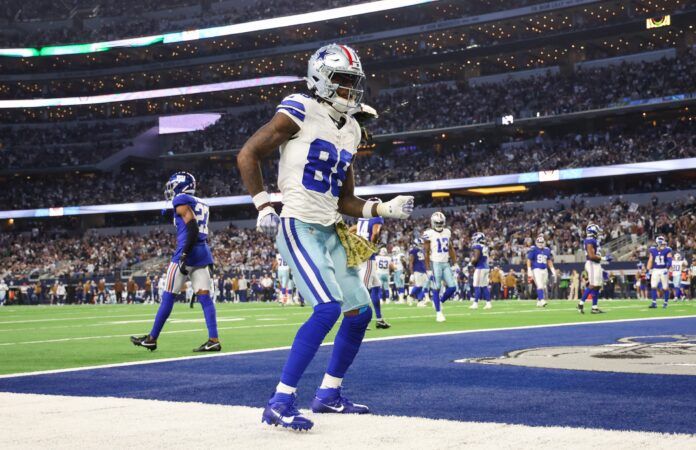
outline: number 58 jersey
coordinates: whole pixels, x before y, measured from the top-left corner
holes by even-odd
[[[278,184],[283,196],[283,206],[281,217],[295,218],[308,223],[314,223],[328,226],[337,222],[341,217],[338,211],[338,197],[354,155],[360,142],[360,127],[356,120],[347,115],[339,113],[326,103],[321,103],[312,97],[301,94],[293,94],[283,99],[276,111],[285,114],[299,126],[300,130],[293,137],[280,147],[280,154]]]

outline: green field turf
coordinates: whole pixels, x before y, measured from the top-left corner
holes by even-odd
[[[4,374],[186,356],[192,355],[191,350],[205,341],[207,336],[200,305],[190,310],[187,304],[177,304],[158,342],[159,348],[154,352],[135,347],[128,340],[128,336],[148,334],[158,305],[99,305],[20,307],[14,306],[0,308],[0,374]],[[383,315],[393,326],[388,330],[369,329],[367,338],[450,331],[607,320],[696,315],[696,302],[672,303],[668,309],[649,310],[647,301],[618,300],[601,302],[605,315],[580,315],[575,309],[575,301],[553,301],[544,309],[535,308],[535,301],[516,301],[494,302],[494,308],[488,311],[468,309],[469,302],[450,302],[445,305],[446,323],[435,323],[434,309],[392,304],[383,306]],[[310,313],[310,308],[253,303],[249,304],[217,304],[219,332],[224,352],[288,346],[298,328]],[[333,340],[333,332],[327,340]]]

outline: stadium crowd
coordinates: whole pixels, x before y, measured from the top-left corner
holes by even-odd
[[[581,244],[587,222],[592,221],[601,225],[609,241],[629,234],[635,239],[645,236],[652,238],[657,234],[664,234],[674,250],[679,251],[691,262],[696,254],[696,198],[692,195],[682,201],[663,203],[654,198],[651,203],[639,205],[615,198],[599,206],[588,206],[584,200],[574,200],[568,207],[558,202],[554,208],[527,210],[519,203],[504,203],[485,206],[458,207],[446,212],[453,237],[452,242],[463,268],[469,253],[469,238],[477,230],[487,235],[491,251],[491,261],[500,266],[520,263],[537,235],[543,233],[554,254],[575,255],[582,251]],[[100,278],[144,263],[147,271],[163,271],[175,244],[175,237],[169,228],[159,227],[145,234],[129,232],[106,236],[89,231],[81,237],[73,231],[55,232],[36,231],[32,233],[3,233],[0,237],[0,279],[19,280],[32,273],[54,276],[68,275]],[[242,273],[258,275],[269,272],[276,253],[273,240],[251,229],[237,228],[231,225],[225,229],[211,232],[210,241],[218,273]],[[403,221],[387,221],[380,242],[391,247],[398,244],[402,249],[410,248],[415,237],[420,236],[429,226],[429,217]],[[645,248],[639,248],[634,256],[645,260]]]
[[[419,148],[392,152],[388,154],[381,152],[359,154],[355,162],[356,182],[358,186],[381,184],[518,173],[576,167],[588,167],[615,164],[696,157],[696,133],[694,121],[683,119],[626,129],[620,126],[613,126],[601,132],[587,133],[574,133],[556,137],[540,134],[534,138],[504,143],[472,142],[463,144],[445,143],[438,152],[430,148]],[[118,173],[53,174],[40,177],[10,177],[0,185],[8,194],[0,200],[0,208],[6,209],[162,200],[162,182],[175,170],[188,170],[197,177],[200,197],[212,197],[245,194],[235,163],[231,161],[227,164],[209,165],[201,170],[183,162],[167,169],[161,167],[124,169]],[[235,133],[232,122],[222,122],[208,140],[196,142],[197,136],[206,136],[206,133],[193,133],[184,138],[188,143],[180,148],[202,147],[211,150]],[[262,166],[269,190],[276,190],[277,159],[265,160]]]
[[[373,104],[380,114],[379,118],[368,126],[374,134],[429,129],[460,125],[492,122],[507,114],[512,114],[514,118],[553,115],[623,104],[628,101],[681,94],[691,94],[696,84],[696,47],[677,59],[664,59],[647,63],[626,63],[616,66],[591,69],[579,69],[571,75],[549,74],[512,81],[476,85],[448,82],[385,91],[367,102]],[[93,163],[123,147],[117,140],[132,139],[143,125],[104,121],[95,125],[85,125],[79,122],[71,122],[52,128],[24,128],[20,126],[11,129],[0,138],[0,160],[4,167],[14,168],[57,165],[61,166]],[[175,154],[239,148],[254,130],[271,117],[275,100],[271,100],[269,105],[234,114],[225,114],[218,123],[201,132],[182,134],[168,150]],[[65,149],[66,143],[89,142],[77,148]],[[258,102],[256,96],[248,95],[246,100]]]
[[[199,2],[178,1],[164,8],[161,3],[150,1],[95,2],[91,5],[75,2],[25,1],[9,0],[0,9],[0,20],[9,24],[31,23],[33,32],[20,36],[5,36],[0,40],[0,44],[8,46],[49,45],[119,39],[131,37],[240,23],[368,2],[368,0],[323,0],[317,1],[301,0],[266,0],[241,3],[229,1],[205,2],[203,7],[194,11],[178,7],[201,6]],[[510,9],[543,2],[546,0],[490,0],[478,2],[448,2],[429,11],[419,8],[399,12],[399,27],[422,23],[426,20],[439,20]],[[105,19],[79,27],[41,27],[43,21],[66,20],[77,8],[90,9],[89,16],[96,16]],[[347,20],[341,23],[342,33],[350,35],[373,30],[365,27],[365,21]],[[336,34],[312,36],[318,39],[329,39]],[[156,12],[166,10],[167,14],[158,16]],[[389,20],[389,13],[378,17]],[[374,20],[375,25],[382,22]]]
[[[696,83],[696,49],[692,48],[678,59],[662,59],[658,61],[634,63],[623,63],[618,66],[585,69],[581,67],[571,74],[547,74],[530,78],[471,86],[466,83],[442,83],[398,89],[381,93],[374,102],[380,115],[372,129],[375,134],[491,122],[509,114],[517,118],[553,115],[621,105],[631,100],[647,99],[680,94],[693,94]]]

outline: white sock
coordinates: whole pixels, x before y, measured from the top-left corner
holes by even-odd
[[[288,394],[290,395],[295,393],[297,389],[296,387],[292,387],[284,384],[285,383],[279,382],[276,388],[276,392],[279,393]]]
[[[326,373],[322,381],[320,388],[322,389],[326,389],[330,388],[333,389],[340,388],[342,384],[342,378],[334,377]]]

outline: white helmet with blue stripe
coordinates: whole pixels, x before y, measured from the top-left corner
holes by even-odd
[[[545,247],[546,243],[545,244],[545,239],[543,235],[544,234],[539,234],[536,239],[535,242],[536,246],[540,248],[541,248]]]
[[[175,173],[171,176],[166,184],[164,193],[166,201],[172,200],[176,195],[184,193],[191,195],[195,195],[196,183],[195,177],[191,174],[185,171],[181,171]]]
[[[363,86],[365,77],[360,60],[355,51],[347,46],[334,43],[321,47],[310,57],[306,79],[309,90],[317,96],[332,105],[334,109],[342,113],[346,113],[359,107],[361,103],[364,90]]]

